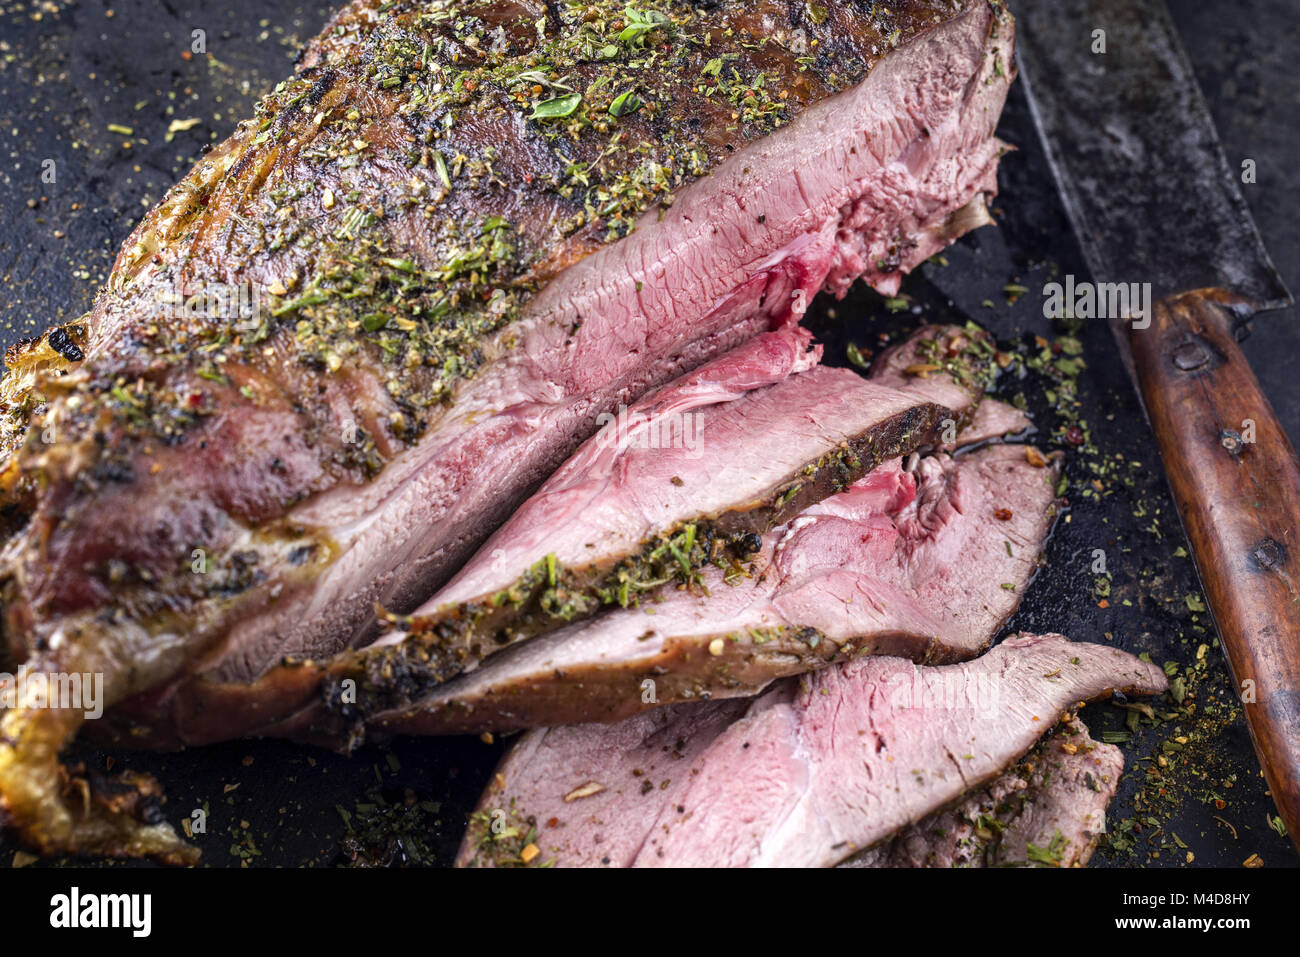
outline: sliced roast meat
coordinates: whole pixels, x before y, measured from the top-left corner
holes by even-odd
[[[1014,769],[964,797],[956,807],[930,815],[884,842],[841,863],[840,867],[925,867],[1086,866],[1106,826],[1106,810],[1116,792],[1125,761],[1119,747],[1094,741],[1081,721],[1075,718],[1063,722]]]
[[[1156,694],[1168,687],[1162,668],[1111,647],[1070,641],[1059,635],[1021,636],[1003,642],[975,661],[934,668],[891,657],[866,657],[779,684],[753,701],[726,701],[657,709],[616,724],[589,724],[528,731],[506,756],[477,807],[457,861],[464,866],[529,862],[562,866],[830,866],[874,845],[994,780],[1078,702],[1115,692]]]
[[[882,352],[871,365],[870,374],[872,381],[922,394],[937,404],[946,405],[948,399],[959,402],[963,392],[974,390],[982,394],[990,383],[994,370],[995,348],[987,333],[972,324],[966,327],[950,325],[925,325],[905,339]],[[967,406],[971,414],[975,411],[974,406]]]
[[[881,463],[935,442],[942,423],[958,413],[869,381],[849,370],[816,366],[771,385],[696,406],[673,385],[638,404],[592,439],[529,499],[452,581],[412,615],[397,618],[398,630],[376,647],[428,669],[430,683],[445,680],[474,662],[510,644],[595,613],[602,607],[636,605],[640,596],[669,582],[698,583],[705,567],[733,565],[755,552],[759,535],[825,497],[843,489]]]
[[[653,709],[621,722],[558,726],[525,732],[507,753],[472,815],[456,862],[457,866],[632,866],[662,811],[686,793],[693,775],[701,771],[711,748],[747,711],[753,702],[746,699],[726,700]],[[531,844],[540,852],[534,857],[528,850]]]
[[[8,657],[38,671],[104,673],[104,703],[129,705],[133,741],[179,740],[196,714],[231,730],[258,726],[270,704],[260,690],[238,693],[287,654],[326,656],[373,639],[377,604],[404,614],[429,595],[595,429],[597,417],[797,314],[821,287],[840,293],[859,275],[883,290],[979,219],[1003,147],[992,134],[1013,72],[1011,17],[985,0],[901,0],[884,13],[855,1],[826,0],[823,16],[794,16],[785,0],[666,1],[632,27],[622,1],[437,3],[355,0],[310,44],[294,74],[147,215],[123,248],[90,314],[15,352],[0,391],[0,493],[10,537],[0,560]],[[57,753],[82,727],[80,711],[22,708],[6,711],[0,731],[0,804],[24,841],[41,850],[193,859],[166,827],[133,820],[108,804],[70,805]]]
[[[845,369],[818,368],[807,331],[788,327],[757,338],[618,413],[530,498],[449,584],[410,616],[390,616],[394,630],[368,647],[324,662],[289,660],[242,690],[274,702],[258,732],[353,746],[362,740],[371,715],[410,708],[441,683],[525,639],[591,616],[607,606],[628,608],[675,582],[706,590],[710,569],[724,569],[732,579],[763,544],[762,533],[849,484],[886,459],[938,444],[953,421],[968,419],[991,361],[974,351],[935,377],[961,376],[967,387],[948,390],[952,408],[934,406],[921,390],[883,388]],[[206,710],[186,730],[189,743],[231,736]]]
[[[797,674],[858,655],[887,654],[935,664],[964,660],[982,652],[1015,608],[1034,572],[1056,511],[1055,468],[1033,466],[1022,446],[991,446],[954,459],[942,454],[921,459],[912,474],[893,461],[764,536],[761,550],[744,568],[705,569],[696,588],[664,587],[639,608],[618,609],[513,648],[412,705],[372,720],[372,729],[404,733],[475,732],[622,718],[659,704],[754,694],[778,677]]]
[[[963,396],[973,392],[982,396],[996,375],[997,351],[991,336],[973,323],[962,325],[925,325],[879,355],[869,371],[871,380],[960,411],[959,421],[945,424],[946,441],[939,448],[949,451],[1011,436],[1021,437],[1032,430],[1033,425],[1026,413],[1009,404],[985,397],[973,404],[963,403]]]
[[[987,333],[927,326],[924,342],[943,332],[970,344],[925,381],[890,376],[895,394],[854,378],[847,371],[795,368],[788,356],[803,354],[793,343],[806,332],[773,333],[715,362],[703,389],[692,374],[619,412],[535,493],[444,588],[402,621],[404,633],[430,632],[444,649],[478,639],[500,646],[588,615],[604,604],[630,605],[652,583],[676,577],[689,582],[703,563],[723,556],[718,537],[760,532],[849,484],[883,460],[932,443],[931,411],[940,412],[939,425],[972,420],[992,370]],[[1020,424],[1015,409],[996,403],[980,424],[981,436]],[[770,364],[778,353],[776,375],[756,375],[753,367]],[[920,398],[921,404],[908,410],[901,396]],[[928,401],[941,392],[943,404]],[[683,536],[692,529],[690,548]]]
[[[969,348],[934,374],[934,384],[947,379],[944,407],[928,402],[929,391],[904,380],[896,391],[862,379],[850,371],[812,367],[817,357],[804,358],[805,331],[772,333],[706,367],[706,388],[692,375],[654,393],[615,416],[543,485],[444,588],[409,616],[395,617],[396,630],[366,650],[365,670],[334,671],[362,681],[376,703],[384,701],[388,675],[400,675],[401,695],[409,698],[412,685],[433,686],[513,643],[587,617],[606,606],[634,607],[642,595],[672,582],[700,586],[707,566],[734,569],[758,549],[758,536],[832,493],[840,491],[882,462],[938,443],[953,421],[970,421],[992,367],[991,352]],[[966,341],[988,346],[984,333],[962,333]],[[755,374],[775,362],[779,374]]]
[[[988,334],[973,324],[962,327],[938,325],[924,326],[906,339],[881,353],[872,365],[870,374],[873,381],[907,391],[942,405],[949,399],[960,401],[961,393],[974,389],[983,393],[994,373],[995,346]],[[1001,402],[986,401],[965,408],[968,414],[958,425],[961,431],[960,439],[947,442],[949,448],[1028,432],[1033,426],[1028,416],[1014,407]]]
[[[979,403],[967,426],[959,433],[957,445],[973,445],[1009,437],[1022,437],[1034,428],[1027,414],[1012,405],[993,399],[985,399]],[[910,394],[916,394],[914,390],[909,390]]]

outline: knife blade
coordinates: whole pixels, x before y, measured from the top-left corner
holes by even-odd
[[[1238,187],[1241,171],[1230,169],[1196,79],[1162,0],[1034,0],[1018,11],[1018,56],[1031,107],[1086,260],[1099,281],[1151,281],[1156,299],[1202,286],[1231,289],[1249,301],[1257,312],[1289,306],[1293,300],[1275,269]]]
[[[1092,277],[1082,277],[1080,288],[1090,287],[1092,315],[1109,321],[1150,423],[1266,779],[1290,835],[1300,850],[1300,461],[1237,344],[1253,315],[1292,304],[1237,186],[1244,172],[1230,167],[1163,0],[1031,0],[1017,12],[1018,62],[1034,119]]]

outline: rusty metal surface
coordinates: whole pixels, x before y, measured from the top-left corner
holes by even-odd
[[[1244,171],[1230,169],[1189,62],[1162,0],[1040,0],[1025,5],[1019,17],[1018,56],[1033,115],[1042,133],[1064,204],[1089,264],[1101,282],[1151,282],[1155,299],[1196,288],[1217,287],[1232,290],[1256,304],[1258,310],[1284,308],[1293,302],[1269,256],[1237,184]]]

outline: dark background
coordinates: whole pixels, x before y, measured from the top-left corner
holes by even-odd
[[[6,343],[85,312],[131,227],[196,160],[203,145],[224,138],[261,93],[288,74],[300,43],[318,30],[333,6],[253,0],[152,2],[141,0],[0,2],[0,327]],[[1094,452],[1072,451],[1068,514],[1048,546],[1049,566],[1040,574],[1009,630],[1056,630],[1087,640],[1106,640],[1194,670],[1199,647],[1207,645],[1190,697],[1195,711],[1174,721],[1140,725],[1127,754],[1129,770],[1111,814],[1111,829],[1134,837],[1132,848],[1099,852],[1094,864],[1238,866],[1253,853],[1272,866],[1298,863],[1289,842],[1267,826],[1271,810],[1206,614],[1198,611],[1199,591],[1144,423],[1100,324],[1081,331],[1088,368],[1080,380],[1081,409],[1098,447]],[[150,769],[164,780],[173,821],[206,807],[205,864],[447,863],[501,745],[472,739],[404,740],[365,749],[351,759],[274,742],[239,743],[170,755],[84,754],[89,761]],[[1183,1],[1170,4],[1235,170],[1245,158],[1256,159],[1258,182],[1243,189],[1268,247],[1289,287],[1300,290],[1300,184],[1293,172],[1300,142],[1300,23],[1293,0]],[[1054,271],[1083,273],[1018,93],[1008,108],[1002,136],[1022,148],[1004,162],[998,230],[981,230],[950,251],[948,268],[929,267],[905,287],[920,318],[975,317],[1007,342],[1027,346],[1024,332],[1053,336],[1042,320],[1037,292]],[[1291,359],[1300,340],[1294,309],[1262,318],[1244,348],[1294,442],[1300,435],[1300,393]],[[830,362],[841,361],[847,341],[873,346],[879,331],[899,325],[873,294],[858,291],[837,307],[820,300],[810,322],[827,341]],[[1095,547],[1107,548],[1114,580],[1107,608],[1099,607],[1088,562]],[[1124,730],[1127,714],[1109,705],[1084,712],[1094,733]],[[1037,415],[1045,447],[1059,447],[1052,412]],[[1003,385],[1039,404],[1043,384],[1027,380]],[[205,30],[207,55],[189,54],[193,29]],[[1013,304],[1002,290],[1014,281],[1032,292]],[[57,182],[41,183],[42,160],[54,159]],[[0,866],[27,860],[0,843]],[[1122,476],[1097,473],[1101,461],[1123,463]],[[193,128],[168,134],[171,122],[195,118]],[[131,128],[131,136],[108,131],[109,123]],[[1169,767],[1149,774],[1163,756]]]

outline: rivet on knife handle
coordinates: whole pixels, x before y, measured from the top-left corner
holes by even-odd
[[[1300,461],[1233,337],[1231,310],[1241,302],[1222,290],[1198,290],[1158,301],[1150,328],[1131,330],[1130,342],[1143,397],[1160,452],[1273,799],[1295,844],[1300,848],[1300,549],[1295,548],[1300,527]]]

